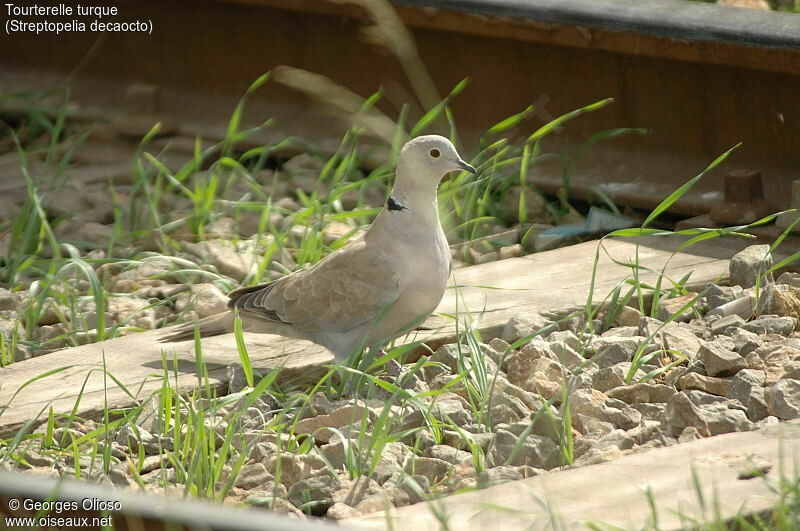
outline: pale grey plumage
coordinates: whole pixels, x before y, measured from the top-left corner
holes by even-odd
[[[438,216],[436,193],[439,182],[448,172],[460,170],[476,171],[461,159],[450,141],[441,136],[429,135],[410,140],[400,152],[394,187],[389,200],[363,237],[334,252],[310,268],[298,271],[267,284],[237,289],[230,293],[229,309],[238,308],[245,330],[310,339],[329,348],[340,362],[363,347],[380,346],[412,328],[433,311],[443,296],[451,265],[449,249]],[[233,327],[233,313],[227,312],[197,322],[202,336],[230,332]],[[161,341],[179,341],[193,338],[195,323],[187,323],[169,330]]]

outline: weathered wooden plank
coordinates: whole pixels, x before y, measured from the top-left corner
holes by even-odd
[[[179,361],[179,372],[169,380],[186,393],[197,384],[194,342],[163,344],[156,342],[159,331],[149,331],[94,344],[66,349],[0,369],[0,407],[8,406],[0,415],[0,438],[15,432],[28,420],[36,417],[50,405],[59,413],[71,412],[80,395],[77,413],[82,416],[99,416],[106,402],[112,407],[129,407],[136,401],[102,372],[102,367],[124,384],[137,400],[142,400],[161,387],[162,357]],[[437,310],[443,314],[458,314],[465,319],[479,319],[478,328],[485,339],[497,336],[510,316],[585,304],[591,281],[596,241],[567,248],[455,270],[453,280],[460,287],[449,290]],[[308,342],[271,335],[247,333],[245,337],[253,367],[265,371],[282,365],[281,380],[313,380],[323,373],[322,365],[334,359],[326,349]],[[727,261],[720,258],[678,253],[667,263],[666,274],[675,280],[692,270],[694,283],[707,283],[727,274]],[[223,387],[226,383],[226,367],[239,362],[233,334],[203,339],[203,354],[211,385]],[[433,348],[456,337],[456,325],[452,319],[434,315],[425,322],[425,328],[402,338],[400,342],[423,341]],[[595,276],[595,297],[598,302],[628,275],[629,271],[602,255]],[[638,248],[640,264],[659,271],[671,256],[670,251],[643,246]],[[606,248],[619,261],[633,260],[637,247],[626,241],[609,241]],[[48,371],[67,366],[62,372],[24,386],[26,381]],[[653,282],[655,273],[644,273],[640,278]]]
[[[37,511],[25,509],[30,502],[63,501],[62,510],[51,512],[42,518],[61,518],[64,523],[57,526],[40,523],[36,527],[18,524],[19,528],[62,529],[85,527],[100,530],[100,525],[90,525],[107,516],[112,522],[105,529],[163,531],[203,529],[209,531],[346,531],[334,522],[295,518],[258,507],[232,507],[197,498],[183,498],[179,495],[168,497],[127,489],[116,489],[90,481],[80,481],[67,477],[54,479],[0,470],[0,522],[4,529],[13,529],[9,517],[37,517]],[[23,500],[30,500],[16,506],[13,511],[9,506]],[[105,511],[107,507],[118,507],[119,511]],[[89,523],[82,523],[78,518],[89,518]],[[91,505],[84,502],[92,499]]]
[[[432,509],[447,516],[447,528],[463,530],[492,529],[586,529],[589,521],[604,529],[631,529],[654,528],[666,530],[694,527],[692,518],[702,522],[717,517],[723,519],[767,510],[780,500],[777,480],[783,475],[793,482],[797,474],[796,461],[800,446],[800,424],[793,421],[751,432],[724,434],[687,443],[625,456],[610,462],[551,473],[472,492],[450,496],[431,504],[422,503],[390,511],[389,518],[383,511],[341,522],[363,529],[413,529],[417,531],[442,529],[441,520],[433,515]],[[771,463],[772,467],[766,478],[738,479],[740,473],[751,468],[753,458]],[[656,521],[652,521],[647,495],[649,489],[657,509]],[[693,471],[697,477],[705,504],[701,502],[692,480]]]
[[[592,272],[597,242],[589,242],[582,244],[543,253],[470,267],[454,271],[452,282],[463,287],[450,290],[436,310],[441,314],[463,313],[467,309],[470,318],[480,318],[478,328],[485,339],[497,337],[507,321],[515,315],[530,315],[545,311],[585,305],[592,281]],[[606,241],[605,248],[618,262],[634,262],[638,251],[638,263],[642,267],[664,272],[668,278],[677,281],[688,272],[693,272],[688,285],[697,287],[728,278],[728,259],[734,252],[729,245],[741,248],[742,242],[730,242],[724,246],[710,245],[693,248],[699,254],[679,253],[673,255],[672,251],[680,240],[672,238],[641,238],[642,245],[637,246],[629,241]],[[630,269],[613,263],[608,254],[601,252],[595,274],[593,302],[600,303],[615,287],[629,278]],[[424,323],[433,331],[418,334],[416,338],[434,347],[454,339],[457,328],[451,319],[433,316]],[[657,277],[656,272],[640,271],[640,280],[652,284]]]

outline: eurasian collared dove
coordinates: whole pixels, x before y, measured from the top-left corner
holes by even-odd
[[[450,251],[439,218],[437,206],[437,186],[448,172],[464,170],[475,173],[475,169],[460,157],[452,143],[444,137],[431,135],[416,138],[406,143],[399,156],[394,186],[385,206],[364,235],[332,253],[310,268],[298,271],[266,284],[241,288],[230,292],[228,306],[230,311],[170,329],[159,341],[179,341],[193,339],[196,325],[203,337],[233,331],[234,309],[238,309],[245,330],[308,339],[328,348],[340,363],[354,352],[369,347],[381,347],[394,338],[414,328],[437,307],[444,293],[451,267]]]

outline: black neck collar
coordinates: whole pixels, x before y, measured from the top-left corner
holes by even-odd
[[[407,207],[390,196],[388,199],[386,204],[389,211],[401,211],[408,210]]]

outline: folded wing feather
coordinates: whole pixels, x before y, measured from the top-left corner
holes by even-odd
[[[267,284],[239,289],[230,293],[229,308],[237,307],[241,314],[271,321],[292,324],[298,328],[313,332],[345,331],[375,318],[383,308],[397,300],[399,293],[398,275],[383,251],[363,240],[351,244],[333,253],[311,268],[299,271]]]

